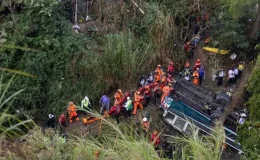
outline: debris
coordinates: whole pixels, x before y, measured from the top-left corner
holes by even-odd
[[[232,60],[235,60],[237,56],[234,52],[230,57]]]

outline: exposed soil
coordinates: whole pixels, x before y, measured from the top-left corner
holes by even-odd
[[[190,60],[190,63],[192,67],[195,63],[197,59],[200,59],[203,66],[204,66],[205,70],[205,78],[202,85],[207,88],[216,92],[221,92],[226,91],[230,88],[227,85],[227,77],[224,77],[223,81],[222,86],[218,86],[216,85],[217,81],[212,81],[212,76],[215,72],[216,71],[222,68],[224,69],[227,74],[229,68],[233,66],[237,63],[237,61],[233,61],[229,58],[229,54],[228,56],[216,55],[211,55],[202,51],[203,44],[201,43],[195,50],[194,54],[194,58]],[[243,95],[249,75],[251,74],[251,69],[249,65],[245,65],[245,68],[242,74],[240,79],[238,79],[236,84],[232,86],[234,93],[232,97],[230,106],[229,107],[230,109],[243,108],[242,106],[244,102],[243,99]]]
[[[226,91],[230,88],[227,85],[227,77],[224,77],[222,86],[218,86],[217,87],[216,82],[212,81],[212,76],[215,72],[215,71],[220,69],[223,68],[227,74],[229,68],[234,66],[236,63],[236,61],[232,61],[229,57],[230,56],[212,55],[204,52],[202,48],[203,44],[201,43],[195,50],[193,59],[189,60],[192,68],[198,58],[199,59],[200,59],[202,64],[205,68],[205,75],[206,75],[202,85],[207,88],[216,92],[221,92]],[[247,81],[251,73],[251,69],[249,65],[245,65],[245,68],[240,78],[235,85],[231,86],[233,88],[234,94],[232,95],[231,102],[228,108],[229,113],[230,113],[234,110],[239,110],[243,108],[244,101],[243,96],[244,91],[247,83]],[[241,156],[237,154],[237,152],[229,148],[228,148],[223,152],[222,156],[222,160],[237,160],[241,158]],[[219,64],[212,63],[212,61],[209,61],[209,56],[213,56]]]

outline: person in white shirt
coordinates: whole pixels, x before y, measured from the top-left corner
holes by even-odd
[[[246,115],[246,114],[242,112],[239,116],[238,123],[242,125],[242,123],[243,125],[245,121],[247,116]]]
[[[239,71],[238,67],[235,67],[234,70],[234,75],[235,75],[234,79],[234,83],[236,83],[238,78]]]
[[[228,73],[228,84],[230,87],[233,82],[234,84],[235,72],[234,74],[234,70],[235,69],[231,68]]]

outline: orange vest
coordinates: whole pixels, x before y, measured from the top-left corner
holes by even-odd
[[[68,113],[75,112],[76,112],[76,106],[75,105],[71,105],[70,107],[69,105],[68,112]]]
[[[155,71],[156,72],[160,73],[159,74],[160,77],[162,74],[162,69],[158,68],[156,68]]]
[[[165,86],[164,88],[163,86],[162,92],[165,94],[169,94],[171,90],[169,86]]]
[[[117,91],[114,96],[114,97],[116,100],[120,100],[121,98],[121,96]]]
[[[195,71],[194,70],[193,77],[197,79],[199,78],[199,72]]]
[[[161,80],[159,75],[155,75],[155,82],[160,82],[160,80]]]
[[[141,96],[136,93],[134,94],[135,98],[135,102],[140,102],[142,98],[142,96]]]

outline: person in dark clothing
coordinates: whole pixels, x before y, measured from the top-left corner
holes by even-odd
[[[154,77],[153,72],[150,72],[148,76],[147,75],[147,80],[148,84],[152,83],[154,81]]]
[[[151,94],[151,90],[149,86],[147,86],[145,87],[144,96],[146,103],[145,105],[148,106],[150,100]]]
[[[195,35],[197,35],[198,34],[200,30],[200,26],[198,22],[195,27],[194,34]]]
[[[48,122],[47,123],[48,127],[55,128],[55,122],[56,124],[55,116],[53,114],[49,114]]]
[[[66,116],[63,114],[61,114],[58,120],[59,121],[60,133],[61,134],[65,134],[65,128],[63,128],[67,126],[66,120],[67,122]]]
[[[221,70],[217,72],[217,77],[218,79],[217,84],[218,86],[222,85],[222,83],[224,75],[224,71],[222,68]]]
[[[118,125],[120,123],[119,120],[120,109],[119,106],[114,106],[112,107],[111,107],[110,111],[110,115],[115,118],[115,119]]]
[[[191,48],[188,53],[188,59],[193,59],[194,55],[194,48]]]
[[[146,85],[146,80],[145,76],[141,76],[139,79],[138,84],[138,88],[143,86]]]
[[[234,70],[234,68],[231,68],[228,72],[228,86],[231,86],[231,84],[234,84],[235,75]]]
[[[205,71],[203,66],[201,66],[199,72],[199,85],[202,85],[202,81],[203,81],[205,75]]]

